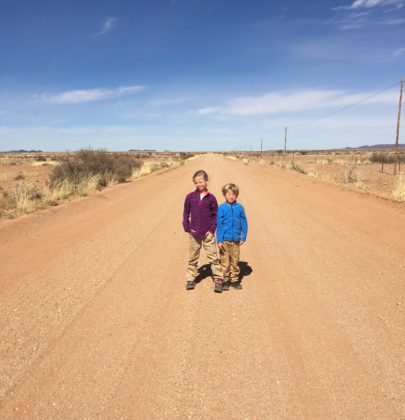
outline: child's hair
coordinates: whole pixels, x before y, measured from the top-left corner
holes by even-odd
[[[228,191],[232,191],[235,195],[236,196],[240,195],[239,194],[239,189],[235,184],[231,183],[228,183],[223,186],[222,191],[223,195],[225,196],[225,195]]]
[[[204,178],[205,181],[208,181],[208,175],[206,171],[202,170],[198,170],[198,171],[194,173],[193,177],[193,181],[196,179],[194,178],[200,177]]]

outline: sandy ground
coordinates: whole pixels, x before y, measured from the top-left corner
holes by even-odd
[[[248,165],[210,154],[163,174],[157,174],[15,220],[0,222],[0,419],[188,418],[271,419],[405,419],[404,321],[405,293],[405,213],[384,200],[358,195],[314,179],[264,166]],[[220,198],[220,186],[230,180],[238,184],[250,223],[248,242],[241,251],[244,268],[243,289],[214,295],[210,278],[204,278],[193,292],[184,289],[188,239],[180,224],[184,195],[192,189],[191,174],[202,167],[211,175],[211,190]]]

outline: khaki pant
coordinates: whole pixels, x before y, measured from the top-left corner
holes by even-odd
[[[207,238],[203,240],[195,238],[194,236],[190,234],[188,267],[186,275],[186,281],[194,280],[198,274],[198,262],[200,254],[201,248],[203,246],[207,256],[208,260],[211,265],[212,275],[213,273],[213,278],[217,278],[222,279],[223,277],[220,263],[218,258],[216,244],[215,239],[215,235],[210,233]]]
[[[239,241],[223,241],[224,250],[220,252],[220,261],[224,278],[224,281],[239,281],[239,276],[240,270],[239,266],[240,248]]]

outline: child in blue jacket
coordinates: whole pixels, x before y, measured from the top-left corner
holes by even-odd
[[[234,183],[228,183],[221,189],[226,201],[218,207],[216,238],[217,244],[220,254],[220,259],[224,280],[222,286],[222,290],[229,290],[230,284],[237,289],[242,288],[239,276],[240,271],[239,266],[240,246],[244,244],[246,240],[248,228],[247,220],[244,207],[236,201],[239,194],[239,189]]]

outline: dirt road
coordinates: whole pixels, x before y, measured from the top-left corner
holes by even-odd
[[[382,200],[354,194],[307,177],[281,171],[276,168],[250,165],[208,154],[167,173],[155,175],[16,220],[0,222],[0,418],[59,419],[127,418],[332,419],[405,419],[405,282],[405,213]],[[241,250],[244,269],[243,289],[214,295],[210,278],[204,278],[193,292],[184,290],[188,240],[180,225],[184,195],[192,189],[191,174],[202,167],[211,175],[210,189],[220,198],[220,186],[231,180],[239,185],[250,224],[248,240]]]

